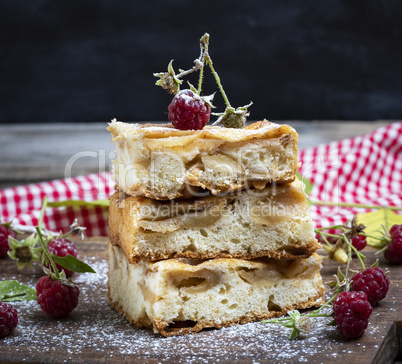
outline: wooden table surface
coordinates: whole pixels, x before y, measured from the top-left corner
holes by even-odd
[[[276,325],[264,325],[258,322],[219,330],[211,329],[193,335],[165,338],[148,330],[140,329],[130,326],[127,321],[110,308],[107,298],[107,287],[106,238],[91,238],[77,244],[81,259],[85,261],[95,269],[96,274],[82,274],[74,277],[75,281],[82,282],[79,304],[69,318],[57,321],[51,319],[43,313],[35,301],[14,303],[19,313],[19,323],[15,332],[4,339],[0,340],[0,362],[38,362],[59,363],[64,361],[75,363],[116,363],[124,361],[147,364],[166,363],[172,364],[189,363],[296,363],[300,362],[313,363],[351,363],[356,364],[379,363],[391,363],[401,348],[402,323],[401,319],[402,299],[402,266],[391,267],[389,277],[392,283],[387,296],[374,310],[365,334],[357,340],[345,340],[335,332],[335,328],[326,326],[328,319],[316,319],[312,331],[308,334],[302,334],[297,340],[289,341],[290,330]],[[17,279],[33,287],[41,274],[39,267],[32,272],[26,269],[18,271],[13,261],[9,259],[0,262],[0,277],[6,279]],[[326,284],[337,271],[338,263],[324,259],[321,273]],[[375,260],[373,248],[365,249],[367,257],[366,263],[371,265]],[[355,257],[351,268],[357,269],[360,265]],[[380,263],[382,267],[387,267],[385,261],[381,258]],[[331,295],[330,289],[326,287],[328,299]],[[324,251],[318,253],[325,255]]]
[[[134,328],[109,308],[106,297],[106,283],[105,238],[93,238],[79,244],[81,258],[94,266],[98,273],[94,276],[80,275],[78,281],[86,280],[87,284],[83,286],[79,305],[70,319],[54,322],[42,313],[35,302],[16,304],[20,314],[20,324],[14,334],[0,341],[0,362],[14,361],[41,362],[110,362],[131,361],[141,363],[230,363],[259,363],[263,362],[288,363],[303,361],[313,363],[348,362],[359,363],[391,363],[396,354],[402,357],[402,314],[402,267],[392,267],[390,277],[392,284],[388,296],[373,313],[369,328],[363,337],[355,341],[344,341],[331,329],[320,323],[310,334],[291,342],[287,340],[288,333],[281,328],[256,323],[220,330],[208,330],[195,335],[177,338],[163,338],[148,331]],[[108,170],[113,147],[106,129],[106,122],[98,123],[74,123],[23,125],[0,125],[0,188],[64,177],[66,164],[72,158],[76,158],[72,171],[72,175],[77,175]],[[286,121],[295,127],[300,137],[300,149],[369,132],[393,121],[360,122],[328,121]],[[39,275],[40,271],[17,271],[13,262],[8,259],[0,262],[0,279],[19,279],[33,286]],[[323,279],[328,282],[336,270],[337,264],[324,260]],[[373,251],[369,251],[369,261],[374,261]]]

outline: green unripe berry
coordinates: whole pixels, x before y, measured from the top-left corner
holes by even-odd
[[[227,128],[243,128],[245,125],[246,118],[243,114],[239,114],[231,113],[226,115],[222,118],[221,123]]]

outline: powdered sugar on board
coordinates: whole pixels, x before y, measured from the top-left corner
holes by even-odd
[[[97,274],[80,274],[74,279],[86,283],[80,287],[80,303],[70,318],[58,321],[48,318],[40,309],[35,301],[14,303],[19,313],[19,324],[14,334],[2,340],[0,352],[12,355],[13,360],[58,362],[99,361],[109,362],[135,359],[136,362],[159,363],[217,363],[232,362],[257,363],[269,361],[275,363],[312,362],[335,362],[348,357],[350,361],[354,356],[362,358],[372,358],[383,340],[385,331],[383,326],[371,323],[362,339],[354,341],[343,341],[336,333],[334,328],[324,325],[329,319],[316,319],[316,325],[310,333],[292,341],[288,340],[289,330],[276,325],[264,325],[259,322],[216,330],[207,330],[193,335],[165,338],[148,330],[135,328],[110,308],[107,298],[107,261],[91,259],[84,260],[93,267]],[[376,323],[384,321],[392,305],[392,295],[387,309],[375,309],[373,313]],[[34,287],[37,278],[25,282]],[[366,344],[375,341],[376,345]]]

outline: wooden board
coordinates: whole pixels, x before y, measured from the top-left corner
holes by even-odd
[[[75,276],[76,281],[87,281],[81,287],[80,302],[69,318],[58,321],[48,318],[41,310],[35,301],[14,304],[19,312],[19,325],[14,333],[0,341],[0,362],[8,362],[117,362],[128,360],[138,363],[257,363],[265,362],[280,363],[308,362],[321,363],[343,362],[348,363],[390,363],[401,350],[402,312],[402,266],[390,267],[391,286],[387,298],[373,311],[368,328],[361,339],[350,341],[344,340],[336,333],[334,328],[325,325],[326,319],[317,319],[316,325],[310,333],[292,341],[288,340],[289,330],[278,326],[255,323],[217,330],[213,329],[204,331],[197,334],[180,337],[165,338],[148,330],[137,329],[129,325],[126,320],[110,309],[107,299],[107,287],[106,240],[102,238],[92,238],[78,244],[81,258],[93,266],[97,275],[83,274]],[[29,285],[34,286],[41,273],[40,269],[18,271],[13,261],[6,259],[0,261],[0,279],[18,279]],[[324,282],[328,282],[337,269],[337,263],[325,259],[322,271]],[[374,262],[374,253],[372,249],[367,249],[367,264]],[[386,267],[385,261],[380,260],[381,266]],[[359,266],[356,258],[353,266]]]

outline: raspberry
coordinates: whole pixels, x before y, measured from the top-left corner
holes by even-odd
[[[0,225],[0,258],[5,258],[7,255],[8,250],[9,252],[8,236],[12,236],[14,239],[16,235],[12,229],[6,226],[2,225]]]
[[[384,255],[385,258],[392,264],[402,264],[402,225],[393,225],[390,230],[391,242],[388,246],[387,250],[385,250]]]
[[[384,253],[384,257],[392,264],[402,264],[402,236],[397,238],[393,238],[391,243],[389,244],[387,249]]]
[[[14,330],[18,323],[18,315],[17,311],[11,304],[5,303],[0,301],[0,338],[2,338],[8,335]]]
[[[15,233],[11,228],[4,225],[1,225],[0,223],[0,233],[6,235],[8,237],[10,235],[15,238],[16,234]],[[6,225],[8,225],[7,223]]]
[[[336,327],[338,332],[345,337],[350,339],[362,336],[368,324],[368,320],[373,310],[373,308],[367,300],[367,294],[363,292],[343,291],[335,299],[333,309],[335,316]]]
[[[4,258],[7,257],[7,253],[9,249],[8,239],[7,236],[1,233],[0,234],[0,258]]]
[[[402,225],[393,225],[390,230],[390,234],[392,238],[393,237],[395,236],[395,237],[402,235]]]
[[[44,276],[39,279],[36,286],[37,300],[43,311],[53,318],[58,319],[68,317],[71,311],[77,306],[78,302],[79,291],[78,287],[65,285],[59,280],[52,280],[49,276]]]
[[[351,241],[352,245],[359,251],[363,250],[366,247],[367,243],[366,237],[363,235],[357,235],[353,237]]]
[[[355,274],[352,279],[351,291],[361,291],[366,293],[368,297],[368,300],[372,307],[376,306],[378,302],[385,298],[389,288],[389,280],[384,271],[379,267],[368,267],[363,271]]]
[[[78,252],[76,247],[74,243],[69,240],[65,238],[59,238],[61,239],[56,239],[49,243],[48,248],[49,252],[60,257],[64,257],[68,255],[71,255],[78,259]],[[56,263],[57,268],[60,272],[64,270],[67,277],[70,277],[74,272],[71,271],[64,268],[57,264]]]
[[[183,90],[176,94],[172,101],[168,107],[169,114],[168,115],[173,125],[176,129],[187,130],[198,130],[203,128],[209,120],[211,109],[209,105],[192,91],[187,89],[188,90]]]

